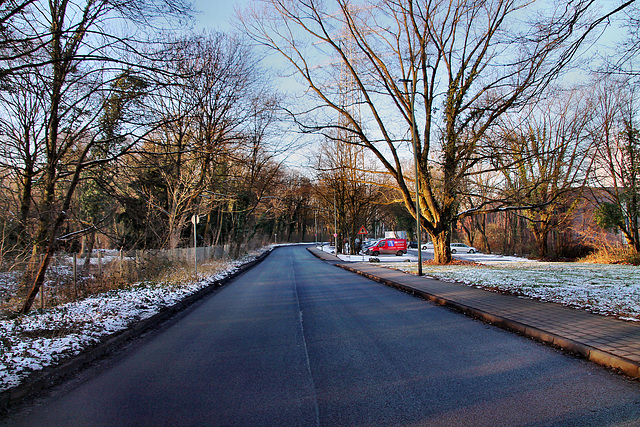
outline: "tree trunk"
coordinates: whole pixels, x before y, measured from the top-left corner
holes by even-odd
[[[479,230],[481,231],[481,235],[483,240],[483,246],[487,253],[491,253],[491,249],[487,234],[486,233],[486,220],[487,216],[486,213],[483,217],[482,221],[478,220],[479,226]]]
[[[44,249],[44,257],[40,263],[30,291],[20,312],[22,314],[27,314],[30,310],[33,303],[44,281],[46,272],[55,249],[58,233],[66,218],[65,212],[67,211],[71,202],[71,197],[79,180],[79,170],[76,170],[71,182],[61,211],[53,222],[50,229],[44,234],[47,238],[42,241]],[[34,256],[37,256],[37,245],[34,249]]]
[[[542,230],[535,234],[538,248],[538,256],[541,258],[548,258],[548,233],[546,230]]]
[[[96,235],[95,231],[93,231],[86,236],[85,236],[83,240],[84,244],[81,252],[85,254],[85,258],[84,263],[82,268],[82,272],[84,273],[89,271],[92,254],[95,245]]]
[[[640,210],[637,193],[637,187],[635,177],[632,180],[632,192],[630,211],[631,212],[630,219],[630,223],[632,238],[633,241],[629,243],[636,253],[640,253],[640,239],[639,220],[638,216]]]
[[[223,224],[223,217],[222,210],[221,207],[218,211],[218,223],[216,235],[215,239],[213,241],[213,245],[217,247],[220,243],[220,238],[222,230]]]
[[[640,242],[638,239],[634,238],[637,233],[637,230],[634,234],[634,230],[630,230],[632,229],[625,227],[621,230],[629,247],[637,253],[640,253]]]
[[[461,224],[464,232],[470,245],[473,246],[474,244],[474,233],[475,229],[473,226],[473,219],[471,219],[471,226],[467,226],[467,225],[463,223]]]
[[[174,249],[178,248],[181,241],[182,233],[184,228],[187,223],[187,217],[183,214],[179,217],[176,215],[172,215],[169,219],[170,224],[169,237],[169,249]]]
[[[447,264],[451,262],[452,258],[450,244],[451,243],[450,232],[447,230],[442,230],[438,233],[431,235],[434,247],[434,264]]]
[[[22,191],[20,199],[19,230],[19,237],[25,244],[28,239],[26,234],[28,226],[29,212],[30,214],[32,196],[33,180],[35,175],[33,161],[29,158],[24,167],[24,173]],[[29,133],[25,132],[25,137],[26,139]]]

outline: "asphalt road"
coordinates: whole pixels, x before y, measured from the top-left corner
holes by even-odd
[[[318,260],[300,246],[276,249],[265,261],[190,310],[162,330],[145,337],[114,358],[82,374],[79,379],[53,391],[51,395],[4,420],[3,424],[39,426],[215,425],[273,426],[436,425],[451,426],[640,425],[640,384],[592,364],[368,280]]]

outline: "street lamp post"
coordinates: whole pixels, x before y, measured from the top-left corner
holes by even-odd
[[[415,192],[416,202],[415,200],[416,208],[416,228],[418,252],[418,276],[423,276],[422,267],[421,236],[421,231],[420,216],[421,216],[419,196],[419,176],[417,140],[417,135],[414,104],[415,104],[415,100],[416,82],[414,77],[414,80],[402,79],[399,81],[412,84],[411,97],[411,104],[410,108],[411,112],[411,124],[412,142],[414,158],[415,172]]]
[[[194,246],[194,266],[196,281],[198,276],[197,265],[197,229],[196,231],[197,225],[200,221],[199,215],[195,214],[191,216],[191,221],[193,225],[194,234],[193,232]]]
[[[338,239],[337,220],[337,215],[336,200],[335,189],[334,192],[334,227],[335,231],[334,235],[335,239],[335,254],[337,257],[338,253]]]

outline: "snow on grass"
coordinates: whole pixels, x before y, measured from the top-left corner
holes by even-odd
[[[254,255],[239,261],[225,263],[221,271],[206,277],[200,277],[196,280],[184,280],[167,283],[138,283],[127,289],[113,290],[81,300],[41,311],[33,311],[29,314],[14,319],[0,320],[0,392],[18,385],[32,372],[58,363],[63,359],[76,355],[86,348],[97,343],[113,333],[124,330],[139,320],[148,318],[212,283],[233,273],[241,265],[255,259]]]
[[[614,316],[625,320],[640,321],[640,268],[635,266],[575,263],[514,262],[503,263],[496,262],[481,266],[475,265],[423,265],[423,275],[451,282],[460,282],[467,285],[489,290],[508,293],[528,298],[558,303],[603,315]],[[397,264],[394,268],[415,274],[417,269],[415,264],[405,265]]]
[[[20,276],[14,272],[0,272],[0,305],[7,300],[17,291],[19,283],[17,279]]]

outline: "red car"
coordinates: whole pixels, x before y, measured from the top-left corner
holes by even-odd
[[[394,254],[398,256],[401,256],[407,253],[407,239],[387,238],[384,239],[380,240],[375,244],[367,249],[366,254],[374,256],[377,256],[381,254]]]

